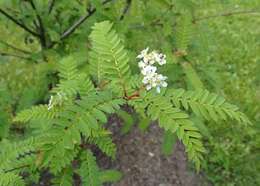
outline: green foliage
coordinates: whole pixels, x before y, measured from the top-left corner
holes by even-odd
[[[72,57],[68,57],[60,61],[58,69],[59,71],[59,76],[61,79],[68,80],[72,80],[77,78],[78,74],[77,64],[74,58]]]
[[[96,159],[92,153],[92,152],[88,150],[88,151],[82,153],[81,156],[81,160],[82,162],[78,172],[79,172],[79,174],[82,178],[83,185],[90,186],[98,186],[106,182],[115,182],[119,180],[122,176],[120,172],[113,170],[111,170],[101,171],[98,167],[96,163]]]
[[[149,126],[150,126],[151,122],[148,118],[141,118],[140,122],[139,120],[139,126],[138,124],[139,129],[143,132],[145,132]]]
[[[170,156],[177,138],[184,144],[188,157],[213,185],[259,185],[259,179],[255,179],[259,170],[257,155],[259,143],[258,137],[260,116],[259,97],[259,21],[258,17],[260,4],[258,0],[246,1],[237,0],[223,1],[168,0],[96,1],[68,1],[2,0],[0,4],[0,126],[0,185],[28,185],[37,181],[43,170],[48,170],[52,175],[52,185],[73,185],[75,175],[80,177],[82,185],[101,185],[106,182],[116,182],[123,176],[117,170],[103,170],[97,166],[95,155],[101,151],[112,159],[116,158],[116,148],[110,131],[106,129],[104,124],[109,122],[108,117],[112,114],[118,115],[123,121],[122,133],[130,132],[135,122],[139,120],[138,129],[146,132],[151,122],[156,123],[164,130],[162,151]],[[136,61],[137,54],[147,46],[167,54],[167,65],[157,68],[167,76],[168,87],[159,94],[144,89]],[[123,111],[131,106],[131,114]],[[227,100],[236,104],[240,107],[230,104]]]
[[[197,90],[200,89],[205,89],[205,88],[195,69],[192,66],[192,65],[187,62],[183,62],[182,64],[183,70],[187,78],[187,81],[188,85],[190,84],[192,88]]]
[[[134,124],[134,121],[131,115],[125,111],[121,110],[117,112],[118,116],[123,119],[123,123],[124,122],[122,129],[121,127],[121,133],[124,134],[129,133],[132,128]]]
[[[107,136],[101,137],[93,137],[89,139],[89,141],[97,145],[97,147],[99,147],[101,151],[105,153],[108,156],[114,159],[115,159],[116,151],[116,147],[111,138]]]
[[[209,93],[207,90],[193,91],[186,91],[182,89],[177,89],[179,90],[170,90],[168,91],[169,95],[171,98],[171,100],[178,109],[182,106],[185,110],[187,110],[191,109],[196,115],[204,117],[207,120],[213,120],[217,122],[219,120],[225,120],[229,117],[245,124],[249,124],[250,122],[246,116],[238,110],[238,107],[234,105],[227,103],[225,99],[224,98],[213,93]]]
[[[187,49],[189,44],[192,37],[192,18],[190,14],[188,13],[186,13],[180,17],[177,23],[176,36],[176,47],[178,51],[178,52],[185,53],[182,55],[185,55]]]
[[[178,137],[183,143],[186,147],[187,152],[190,160],[194,161],[198,170],[200,167],[200,162],[202,159],[201,153],[205,152],[205,149],[202,144],[201,137],[202,137],[198,130],[189,118],[189,115],[177,108],[172,105],[168,97],[161,97],[151,94],[149,94],[139,100],[132,103],[135,106],[139,106],[142,104],[142,100],[144,100],[145,108],[147,112],[148,117],[152,120],[158,120],[159,126],[167,131],[171,131],[172,133],[176,133]]]
[[[38,143],[31,141],[23,141],[23,144],[17,148],[18,145],[13,144],[10,149],[15,147],[16,151],[3,153],[1,158],[6,159],[7,154],[13,160],[20,156],[30,156],[37,153],[36,165],[41,168],[48,167],[53,174],[58,176],[53,182],[56,184],[68,185],[71,181],[70,177],[73,171],[73,170],[66,171],[71,163],[78,155],[78,148],[82,141],[81,136],[82,135],[86,138],[87,142],[97,145],[101,150],[109,156],[114,158],[116,148],[109,136],[109,133],[102,126],[102,124],[107,122],[107,115],[112,113],[119,109],[124,102],[124,100],[119,98],[114,98],[111,92],[107,91],[94,92],[94,87],[89,81],[83,82],[87,85],[79,86],[79,83],[82,83],[82,79],[78,77],[77,65],[69,58],[62,60],[59,66],[60,76],[62,78],[57,86],[59,88],[54,88],[53,92],[57,94],[53,96],[60,102],[51,101],[48,105],[43,105],[35,106],[30,109],[25,110],[19,113],[14,119],[15,122],[22,122],[27,123],[31,121],[37,121],[43,120],[48,121],[48,125],[50,125],[47,129],[38,131],[36,138]],[[66,90],[61,88],[70,81],[74,81],[76,82],[71,84],[73,91]],[[5,161],[7,167],[14,166],[9,161]],[[80,95],[80,99],[77,99],[78,95]],[[6,169],[3,163],[3,169]],[[66,98],[62,97],[66,94]],[[29,125],[34,125],[34,122]]]
[[[99,71],[101,71],[105,79],[112,80],[116,79],[122,81],[123,84],[130,75],[129,62],[127,53],[124,49],[124,47],[121,42],[118,36],[112,28],[112,24],[108,21],[104,21],[93,26],[93,30],[90,36],[93,45],[92,49],[96,56],[94,62],[94,58],[92,62],[93,63],[98,60],[99,65],[95,67],[96,71],[92,74],[96,74],[102,77],[101,74],[99,75]],[[97,59],[97,57],[100,58],[102,59]]]
[[[3,186],[25,186],[25,184],[21,177],[13,173],[0,173],[1,178],[0,185]]]
[[[71,186],[73,182],[73,169],[70,167],[63,169],[60,174],[59,176],[52,180],[53,185],[62,186]]]
[[[194,160],[198,169],[200,165],[201,152],[206,152],[204,148],[201,141],[201,136],[198,130],[189,118],[189,116],[178,108],[181,107],[175,103],[171,103],[172,97],[171,90],[165,94],[169,97],[163,98],[155,95],[149,94],[139,100],[132,102],[133,106],[138,108],[139,107],[143,108],[147,110],[147,115],[153,120],[159,120],[159,126],[163,128],[168,131],[177,132],[178,139],[182,140],[187,149],[188,154],[190,159]],[[192,99],[196,97],[196,95],[193,97],[188,97]],[[190,92],[186,92],[183,90],[185,93],[187,94]],[[180,97],[176,97],[177,99]],[[144,103],[142,103],[143,101],[144,99]],[[177,103],[179,103],[179,99],[178,101]]]
[[[81,155],[81,160],[83,161],[79,170],[79,173],[80,175],[83,179],[83,185],[90,186],[96,186],[101,185],[101,182],[99,178],[99,170],[97,166],[95,157],[93,155],[89,150]]]
[[[56,114],[57,114],[55,110],[53,109],[49,111],[48,110],[48,106],[46,105],[40,105],[36,106],[33,106],[32,108],[21,111],[14,119],[15,122],[27,122],[32,119],[50,119],[54,118]]]
[[[119,181],[122,177],[122,173],[118,171],[114,170],[108,170],[100,172],[100,179],[102,183],[109,182],[115,182]]]
[[[175,145],[177,140],[177,136],[171,132],[170,131],[166,131],[164,134],[163,139],[162,148],[162,152],[166,155],[171,155],[173,152],[174,145]]]

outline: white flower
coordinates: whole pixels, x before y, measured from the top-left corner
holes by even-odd
[[[167,77],[160,74],[159,74],[157,78],[158,78],[159,81],[164,81],[168,78]]]
[[[149,76],[144,76],[143,81],[142,79],[142,83],[147,84],[152,84],[153,76],[151,75],[147,75]]]
[[[146,90],[149,90],[153,87],[149,84],[147,85],[146,86]]]
[[[149,90],[152,88],[156,88],[157,92],[160,93],[160,88],[163,87],[167,87],[168,83],[164,81],[168,78],[167,77],[160,74],[154,73],[153,74],[149,74],[143,78],[142,83],[144,83],[146,85],[146,89]]]
[[[156,88],[157,93],[160,93],[160,87],[159,86],[157,87]]]
[[[162,88],[163,87],[167,87],[168,85],[168,83],[164,81],[161,83]]]
[[[145,75],[149,75],[150,73],[150,75],[155,73],[157,69],[155,66],[147,65],[149,66],[145,66],[141,71],[142,74]]]
[[[156,61],[157,61],[159,65],[163,65],[166,64],[166,55],[162,54],[160,54],[156,56]]]
[[[49,110],[54,106],[53,102],[53,98],[55,97],[51,96],[48,104],[48,110]]]
[[[147,64],[142,61],[141,60],[138,64],[139,68],[143,68],[147,66]]]
[[[159,65],[163,65],[166,64],[166,55],[162,54],[163,53],[158,53],[153,51],[152,54],[153,52],[154,59]]]
[[[145,57],[146,56],[148,51],[149,51],[149,47],[147,47],[147,48],[141,51],[141,53],[136,57],[140,59],[141,59]]]
[[[65,93],[61,92],[58,92],[57,95],[53,96],[51,96],[48,104],[48,110],[52,109],[55,105],[61,105],[64,101],[68,100],[68,98]]]
[[[167,77],[157,73],[157,68],[156,66],[152,66],[156,63],[160,64],[158,65],[162,65],[166,64],[166,55],[159,53],[155,51],[148,53],[149,49],[150,48],[146,48],[136,57],[141,59],[141,61],[137,63],[139,67],[143,76],[144,76],[142,82],[145,85],[146,89],[147,90],[151,90],[149,89],[156,88],[157,93],[160,93],[162,87],[167,87],[167,85],[168,85],[166,81]]]

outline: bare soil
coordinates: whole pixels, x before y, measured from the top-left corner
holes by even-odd
[[[161,147],[163,131],[155,124],[151,124],[149,128],[145,133],[140,131],[136,126],[126,135],[121,135],[119,130],[121,123],[117,118],[111,117],[109,129],[113,132],[114,140],[117,146],[117,157],[115,161],[113,161],[103,156],[97,158],[99,161],[99,165],[103,168],[111,168],[119,170],[125,175],[119,183],[110,184],[114,186],[196,186],[201,185],[201,176],[197,175],[193,172],[189,170],[186,156],[183,145],[178,141],[175,145],[173,155],[167,157],[161,153]]]

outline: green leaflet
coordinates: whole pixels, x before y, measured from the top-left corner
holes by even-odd
[[[52,180],[52,182],[54,185],[55,186],[71,186],[73,183],[73,171],[71,167],[69,167],[64,169],[63,169],[59,176]]]
[[[203,89],[204,87],[204,86],[198,75],[196,71],[189,62],[182,62],[182,65],[183,69],[188,81],[188,83],[190,83],[193,89],[197,90],[198,89]]]
[[[176,143],[177,138],[176,134],[175,134],[170,131],[165,131],[163,137],[162,148],[161,146],[163,154],[166,155],[171,155],[173,152],[174,146]]]
[[[192,18],[189,12],[184,13],[186,14],[181,15],[181,16],[177,23],[176,34],[175,33],[176,41],[176,47],[177,51],[178,51],[184,54],[186,53],[192,37]]]
[[[114,113],[125,102],[121,99],[113,99],[111,92],[100,92],[99,94],[93,93],[83,97],[74,103],[69,103],[65,105],[63,110],[59,110],[53,117],[49,116],[53,109],[48,110],[46,107],[39,107],[39,108],[26,111],[17,116],[17,121],[26,122],[32,119],[50,119],[50,122],[53,123],[53,127],[45,134],[40,135],[40,138],[43,144],[41,148],[44,150],[41,166],[44,167],[49,167],[54,174],[57,174],[73,160],[77,154],[76,145],[81,144],[81,134],[84,136],[89,138],[92,143],[96,145],[109,156],[115,158],[115,146],[107,135],[108,134],[100,125],[101,122],[106,122],[106,114]]]
[[[46,105],[39,105],[37,106],[33,106],[32,108],[24,110],[17,114],[17,115],[14,119],[15,122],[27,122],[32,119],[42,119],[40,118],[46,119],[50,119],[54,118],[57,114],[57,110],[55,109],[48,110],[48,106]]]
[[[0,182],[0,186],[25,186],[25,182],[23,181],[22,177],[21,177],[14,173],[0,173],[0,178],[1,176]]]
[[[82,162],[79,170],[79,174],[81,177],[82,178],[83,186],[99,186],[101,185],[101,181],[99,175],[99,169],[96,163],[96,159],[93,155],[91,151],[87,150],[86,152],[82,153],[81,158]]]
[[[191,109],[196,115],[201,116],[207,120],[211,120],[211,119],[215,121],[222,120],[227,120],[227,118],[230,118],[242,123],[246,124],[250,124],[249,120],[242,112],[238,111],[238,107],[234,105],[228,103],[224,98],[213,93],[210,93],[206,90],[189,91],[185,91],[182,89],[171,89],[167,91],[167,95],[175,106],[179,108],[180,108],[182,105],[185,110],[187,110]]]
[[[122,128],[121,129],[121,134],[126,134],[130,131],[134,124],[134,121],[131,115],[125,111],[121,110],[120,110],[116,113],[118,114],[120,118],[122,118],[124,123]]]
[[[259,27],[260,23],[257,17],[260,0],[242,1],[223,0],[219,2],[210,0],[201,1],[189,0],[94,0],[76,1],[58,0],[39,1],[1,0],[0,20],[1,24],[0,35],[0,145],[0,185],[29,185],[33,181],[38,182],[30,177],[34,174],[40,174],[43,169],[48,169],[57,180],[52,183],[59,185],[72,185],[72,175],[80,173],[70,166],[74,160],[83,165],[79,159],[89,147],[95,145],[104,153],[114,159],[116,150],[110,132],[104,128],[110,114],[118,112],[122,104],[130,104],[140,118],[139,129],[146,130],[151,122],[156,123],[165,130],[165,149],[169,152],[173,142],[172,138],[173,134],[184,143],[189,158],[195,162],[198,168],[205,150],[201,143],[202,135],[211,138],[205,142],[209,153],[203,161],[205,174],[213,185],[260,185],[257,175],[258,164],[256,154],[259,141],[257,137],[259,116]],[[137,53],[147,47],[167,54],[167,64],[175,63],[172,69],[167,65],[161,69],[168,77],[168,92],[145,97],[147,91],[139,91],[142,86],[142,78],[139,72],[134,75],[130,73],[138,69],[136,57]],[[238,105],[257,124],[249,127],[237,123],[250,123],[246,116],[222,97],[205,90],[199,90],[207,88],[221,93]],[[120,176],[119,172],[98,170],[99,183],[118,180]],[[128,132],[133,124],[131,117],[121,115],[126,124],[122,131]],[[196,64],[196,69],[203,73],[200,78],[187,63],[179,63],[186,59]],[[171,87],[188,87],[187,83],[192,85],[195,91],[176,90]],[[141,97],[131,100],[126,97],[139,92]],[[52,108],[46,106],[52,94]],[[185,83],[183,71],[188,79]],[[20,175],[30,175],[26,179]],[[98,22],[106,19],[110,21]],[[204,87],[199,79],[205,83]],[[184,71],[180,70],[183,64]]]
[[[141,131],[144,132],[147,130],[151,123],[150,119],[146,118],[141,118],[141,120],[139,122],[138,126]]]
[[[130,77],[130,68],[128,63],[129,61],[128,55],[121,42],[120,38],[112,28],[112,24],[108,21],[97,23],[93,26],[92,31],[91,35],[90,33],[90,38],[92,42],[92,59],[90,63],[91,65],[92,74],[96,74],[99,81],[103,75],[105,79],[114,80],[121,81],[119,82],[125,83],[125,80]]]
[[[10,170],[14,168],[15,167],[19,167],[19,163],[21,162],[17,161],[16,162],[17,158],[22,157],[26,158],[28,156],[26,155],[31,155],[30,153],[34,154],[33,153],[37,150],[41,143],[36,139],[32,137],[25,140],[19,142],[15,142],[11,143],[9,141],[5,140],[1,141],[1,145],[3,148],[3,149],[0,153],[0,162],[1,160],[0,168],[0,172],[2,172],[4,170]],[[22,158],[19,160],[23,161],[26,160]]]
[[[65,80],[69,80],[76,79],[77,75],[78,75],[78,71],[77,66],[76,59],[71,56],[69,56],[64,58],[59,62],[58,67],[58,69],[60,78],[64,79]]]
[[[200,167],[201,161],[203,159],[202,154],[205,150],[202,143],[201,136],[198,130],[189,118],[189,115],[178,109],[173,106],[167,97],[162,97],[156,96],[152,94],[148,94],[145,98],[143,98],[148,106],[147,109],[147,115],[153,120],[158,120],[159,126],[167,131],[177,134],[178,139],[182,141],[186,148],[186,151],[190,160],[192,160],[195,164],[197,169],[201,168]]]
[[[89,150],[87,150],[82,152],[80,157],[81,161],[81,165],[78,171],[78,172],[81,177],[82,182],[83,186],[100,186],[104,183],[109,182],[115,182],[120,180],[122,176],[122,175],[119,171],[113,170],[100,170],[96,162],[96,159],[92,152]]]
[[[122,177],[123,176],[121,172],[114,170],[106,170],[101,172],[100,173],[100,179],[102,183],[109,182],[115,182],[119,181]]]
[[[97,145],[98,148],[108,156],[112,158],[113,159],[115,159],[116,153],[116,146],[113,142],[110,136],[103,136],[99,137],[91,137],[89,138],[89,142],[93,142],[92,143]]]
[[[89,92],[94,91],[94,86],[87,74],[80,73],[77,67],[76,59],[71,56],[69,56],[64,58],[59,62],[58,69],[60,80],[59,84],[51,91],[56,94],[54,97],[54,102],[56,98],[57,100],[62,99],[59,101],[65,101],[70,98],[73,98],[79,94],[82,96],[87,95]]]

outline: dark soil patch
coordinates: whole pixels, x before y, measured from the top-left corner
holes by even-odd
[[[200,185],[200,176],[196,175],[195,173],[188,170],[187,160],[183,145],[179,142],[176,143],[173,155],[167,157],[162,154],[161,149],[163,130],[159,128],[156,124],[152,124],[145,133],[140,131],[137,127],[133,127],[129,134],[121,135],[119,130],[121,123],[116,117],[112,117],[108,128],[113,132],[114,141],[117,146],[117,157],[115,161],[111,161],[111,160],[102,156],[97,157],[99,165],[103,168],[111,168],[119,170],[124,174],[124,176],[121,181],[111,185],[116,186],[195,186]]]

